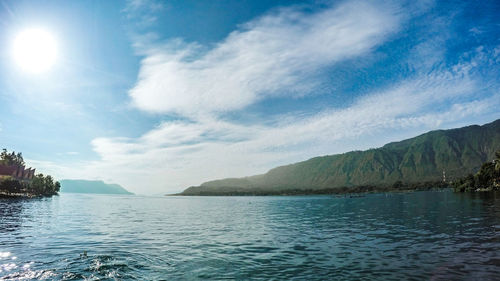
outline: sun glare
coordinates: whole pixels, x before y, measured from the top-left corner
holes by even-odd
[[[49,70],[55,63],[57,55],[57,44],[53,35],[48,31],[41,29],[34,28],[32,29],[28,29],[21,32],[17,35],[13,43],[12,52],[14,59],[21,69],[28,72],[39,73]]]

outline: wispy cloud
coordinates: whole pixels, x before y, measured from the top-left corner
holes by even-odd
[[[177,38],[160,45],[156,36],[149,34],[136,42],[135,47],[144,57],[137,83],[129,92],[133,102],[139,109],[149,112],[180,115],[182,121],[166,121],[137,138],[97,138],[92,141],[93,150],[101,157],[99,161],[77,163],[74,167],[64,167],[46,162],[36,164],[55,174],[70,178],[101,179],[118,183],[137,193],[173,192],[217,178],[245,176],[264,172],[274,166],[307,159],[314,156],[346,152],[355,149],[365,149],[434,129],[461,126],[475,120],[488,121],[484,116],[497,117],[500,98],[498,84],[491,73],[500,57],[500,48],[486,49],[479,46],[449,65],[444,62],[447,52],[444,39],[438,36],[448,23],[441,18],[435,20],[432,35],[407,48],[405,56],[387,51],[386,55],[393,55],[414,70],[409,75],[367,90],[339,108],[326,107],[301,115],[285,111],[267,116],[266,122],[242,122],[222,117],[224,112],[242,113],[252,104],[273,97],[287,98],[306,97],[315,93],[326,68],[369,56],[396,33],[404,28],[405,14],[401,7],[378,3],[353,1],[312,12],[296,7],[278,10],[243,25],[219,43],[211,47],[185,42]],[[490,75],[482,73],[481,66],[491,66]]]
[[[92,143],[94,150],[101,156],[102,161],[90,163],[77,170],[64,170],[65,174],[75,177],[95,177],[121,183],[139,194],[144,183],[148,184],[147,190],[170,192],[179,191],[188,186],[199,184],[204,181],[219,178],[250,175],[263,172],[277,165],[306,159],[313,156],[345,152],[349,150],[368,148],[431,129],[454,126],[464,120],[494,112],[500,105],[500,93],[495,92],[487,98],[475,99],[474,93],[484,90],[483,86],[471,78],[469,65],[457,66],[455,71],[436,72],[400,82],[389,88],[366,96],[344,109],[327,109],[305,118],[289,116],[275,119],[272,125],[244,125],[216,119],[208,119],[196,122],[166,122],[138,138],[97,138]]]
[[[208,50],[195,43],[190,44],[175,40],[143,50],[148,55],[142,60],[138,83],[129,91],[134,103],[141,110],[163,113],[175,113],[193,118],[202,115],[241,109],[257,101],[270,96],[302,96],[313,92],[320,81],[315,78],[319,72],[323,68],[348,59],[365,54],[381,43],[397,30],[402,16],[397,6],[372,4],[368,2],[354,1],[312,13],[296,8],[284,8],[243,25],[214,47]]]
[[[167,2],[162,2],[155,0],[127,0],[125,7],[122,11],[127,15],[127,18],[135,20],[137,25],[144,28],[150,26],[155,23],[158,19],[156,14],[166,8],[165,3]]]

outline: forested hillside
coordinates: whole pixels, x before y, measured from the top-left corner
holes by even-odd
[[[468,174],[477,172],[483,163],[494,158],[495,151],[500,148],[500,119],[491,123],[480,126],[475,125],[456,129],[432,131],[410,139],[387,144],[380,148],[363,151],[355,151],[342,154],[318,157],[305,161],[272,169],[265,174],[248,177],[217,180],[204,183],[200,186],[187,188],[181,195],[193,195],[235,193],[245,193],[253,191],[264,193],[269,192],[280,192],[288,190],[317,190],[364,186],[387,187],[395,184],[414,185],[425,182],[437,182],[442,181],[444,170],[448,182]]]

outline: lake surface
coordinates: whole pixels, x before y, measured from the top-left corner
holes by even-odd
[[[373,194],[358,198],[338,198],[331,196],[271,197],[154,197],[66,194],[50,198],[30,200],[12,200],[0,199],[0,280],[27,280],[36,279],[59,280],[160,280],[197,279],[326,280],[500,280],[500,194],[456,194],[450,191],[430,191],[399,194]]]

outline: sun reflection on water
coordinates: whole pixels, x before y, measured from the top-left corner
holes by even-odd
[[[1,261],[0,268],[0,273],[8,271],[10,271],[17,268],[17,265],[11,261],[16,259],[16,257],[11,257],[10,258],[11,254],[10,252],[0,252],[0,263]]]

